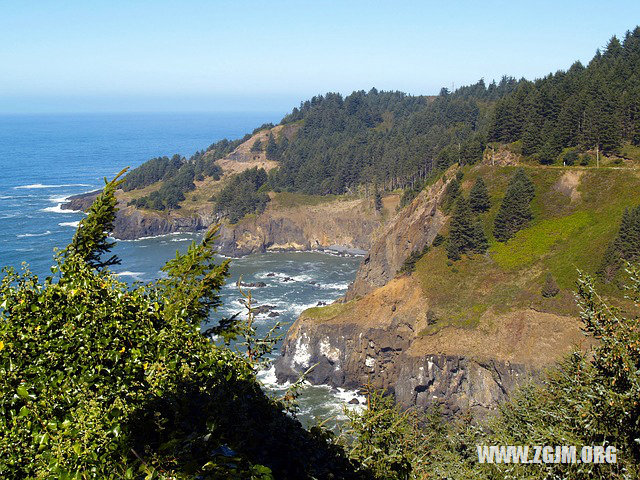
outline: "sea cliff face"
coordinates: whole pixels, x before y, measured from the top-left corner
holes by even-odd
[[[306,310],[290,328],[275,366],[278,380],[291,380],[315,365],[306,377],[310,382],[358,389],[369,384],[375,388],[393,393],[401,405],[425,408],[440,403],[448,416],[467,409],[477,417],[488,415],[516,387],[558,361],[576,345],[588,346],[582,334],[571,292],[565,291],[552,301],[541,298],[539,282],[544,266],[527,264],[520,270],[502,269],[490,253],[448,263],[444,246],[432,248],[417,265],[415,273],[398,276],[398,271],[410,253],[431,244],[438,233],[445,234],[448,219],[439,207],[443,199],[447,181],[441,179],[426,189],[375,233],[370,249],[342,303]],[[484,164],[476,167],[488,176],[489,167]],[[451,169],[444,177],[454,178],[456,169]],[[548,197],[559,202],[555,192]],[[471,180],[463,188],[470,188]]]
[[[374,289],[382,286],[392,279],[407,257],[415,250],[421,250],[426,245],[430,245],[446,221],[446,217],[438,207],[444,193],[447,183],[446,178],[452,179],[455,174],[455,167],[448,171],[445,176],[423,191],[407,206],[398,213],[384,227],[377,231],[371,242],[371,247],[362,264],[355,280],[347,292],[346,299],[350,300],[368,293]]]
[[[304,312],[290,328],[275,366],[278,381],[295,380],[310,367],[315,365],[305,378],[314,384],[328,384],[338,387],[361,388],[367,385],[394,394],[398,403],[406,407],[415,406],[426,409],[433,405],[441,405],[446,416],[469,410],[478,419],[496,409],[514,387],[528,381],[570,347],[583,339],[575,318],[523,309],[501,314],[488,313],[482,329],[449,328],[427,333],[429,302],[415,281],[409,277],[400,277],[360,299]]]
[[[280,206],[270,204],[261,215],[249,215],[235,225],[222,221],[218,242],[219,253],[230,256],[238,256],[269,251],[292,251],[322,249],[333,249],[353,253],[364,253],[369,247],[372,234],[383,222],[383,215],[375,210],[370,199],[340,199],[313,205]],[[179,232],[193,232],[205,229],[221,220],[214,215],[211,205],[206,203],[199,208],[191,209],[188,213],[178,210],[163,212],[139,209],[121,202],[114,224],[113,236],[118,239],[127,240]],[[72,197],[61,208],[86,211],[99,192],[92,192]]]

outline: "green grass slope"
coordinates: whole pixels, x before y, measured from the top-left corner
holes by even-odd
[[[477,177],[482,176],[488,187],[492,203],[491,209],[481,217],[490,245],[487,254],[466,256],[456,262],[448,261],[444,245],[432,249],[417,262],[414,276],[419,280],[436,321],[421,333],[430,334],[448,325],[472,328],[486,324],[495,315],[522,308],[532,308],[538,311],[560,314],[578,314],[573,295],[578,269],[593,275],[600,265],[607,245],[616,234],[624,208],[640,204],[640,172],[634,169],[588,168],[524,167],[536,186],[536,196],[531,205],[534,215],[533,221],[513,238],[503,244],[492,237],[493,223],[509,181],[516,167],[493,167],[485,164],[474,167],[466,167],[463,182],[463,189],[466,196]],[[547,272],[552,274],[561,290],[555,297],[545,298],[540,294]],[[599,288],[616,302],[622,301],[623,293],[612,284],[602,284]]]

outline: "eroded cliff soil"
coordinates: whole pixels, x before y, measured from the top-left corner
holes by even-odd
[[[234,225],[223,221],[218,242],[219,252],[229,256],[238,256],[275,250],[305,250],[335,248],[352,253],[363,253],[369,248],[373,232],[384,223],[384,219],[397,203],[397,195],[385,197],[385,210],[379,213],[374,209],[372,199],[362,198],[347,199],[341,198],[310,204],[293,204],[284,206],[275,201],[269,203],[265,212],[259,215],[249,215]],[[138,209],[121,200],[112,235],[118,239],[128,240],[177,232],[193,232],[207,228],[221,219],[214,217],[211,204],[203,201],[202,205],[165,212]],[[98,192],[71,197],[61,208],[85,211],[91,204]]]

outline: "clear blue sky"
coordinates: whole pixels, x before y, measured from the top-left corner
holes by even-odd
[[[640,22],[640,1],[454,1],[329,1],[315,0],[279,1],[132,1],[58,1],[0,0],[0,112],[149,111],[205,111],[232,110],[285,111],[316,93],[372,88],[400,90],[415,94],[435,94],[443,86],[464,85],[484,77],[487,82],[504,74],[534,78],[569,66],[575,59],[585,62],[615,34],[620,36]]]

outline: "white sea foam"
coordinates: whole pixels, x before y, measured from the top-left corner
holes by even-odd
[[[60,203],[55,206],[47,207],[40,210],[40,211],[45,212],[63,214],[75,214],[79,213],[77,211],[69,210],[65,210],[61,208],[62,204],[63,203]]]
[[[122,277],[126,276],[134,278],[136,280],[142,280],[141,276],[145,274],[142,272],[124,271],[122,272],[118,272],[114,274],[121,277]]]
[[[283,390],[289,388],[291,384],[287,381],[283,383],[278,383],[277,378],[275,372],[275,368],[272,364],[268,369],[259,371],[257,376],[261,383],[267,388],[271,390]]]
[[[57,224],[60,226],[71,227],[75,228],[79,226],[80,221],[74,221],[70,222],[63,222]]]
[[[51,234],[51,231],[47,230],[46,232],[40,233],[31,233],[19,234],[18,233],[17,238],[32,237],[37,237],[46,236]]]
[[[62,195],[64,196],[50,196],[49,199],[52,203],[62,203],[67,201],[67,199],[71,196],[67,195]]]
[[[23,185],[12,187],[15,189],[40,189],[53,188],[76,187],[91,187],[87,184],[58,184],[50,185],[38,183],[36,184]]]
[[[134,239],[122,239],[114,238],[114,240],[118,240],[120,242],[136,242],[153,239],[157,239],[171,236],[182,235],[188,235],[194,237],[200,234],[196,232],[172,232],[170,233],[162,234],[150,236],[141,237]]]
[[[318,285],[321,289],[332,290],[345,290],[349,287],[349,282],[346,282],[342,283],[336,283],[322,284],[318,284]]]
[[[297,275],[290,275],[280,272],[263,272],[255,276],[258,278],[263,279],[267,279],[271,278],[274,279],[278,279],[284,283],[293,282],[307,282],[313,280],[313,277],[305,274]],[[286,282],[283,280],[288,279]]]

